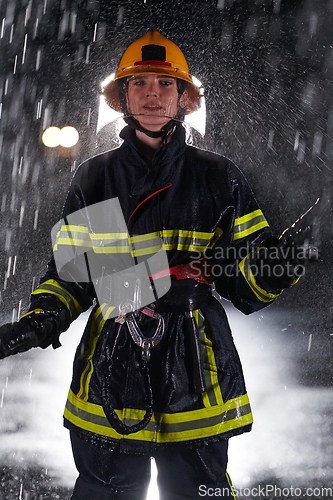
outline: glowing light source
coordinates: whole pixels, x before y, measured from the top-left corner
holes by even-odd
[[[59,146],[60,142],[59,141],[59,137],[60,129],[57,127],[48,127],[44,132],[42,136],[42,141],[44,145],[50,148],[54,148],[58,146]]]
[[[107,84],[114,79],[115,75],[115,73],[113,73],[111,74],[101,82],[101,86],[102,90],[103,91]]]
[[[42,136],[42,141],[44,145],[50,148],[55,148],[60,145],[66,148],[70,148],[76,145],[79,139],[79,133],[74,127],[70,126],[63,127],[61,130],[57,127],[51,126],[45,130]]]
[[[98,115],[98,120],[96,134],[98,134],[101,129],[106,125],[112,122],[122,118],[122,113],[116,111],[109,107],[105,101],[104,96],[100,96],[99,110]],[[123,126],[125,126],[125,122],[124,121]]]
[[[79,134],[77,130],[73,127],[69,126],[66,126],[61,129],[59,133],[59,142],[61,146],[69,148],[75,146],[77,143],[79,139]]]

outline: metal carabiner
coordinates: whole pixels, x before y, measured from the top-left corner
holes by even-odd
[[[142,348],[142,359],[147,362],[150,358],[150,352],[151,348],[158,344],[162,338],[164,334],[165,329],[165,325],[164,318],[158,313],[146,307],[141,310],[142,313],[154,318],[158,320],[158,324],[155,331],[154,335],[151,337],[146,337],[142,332],[139,326],[133,313],[128,313],[125,319],[131,336],[136,345]]]

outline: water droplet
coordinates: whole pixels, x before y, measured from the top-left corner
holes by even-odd
[[[312,340],[312,334],[310,334],[309,337],[308,346],[308,350],[307,348],[308,352],[309,352],[311,348]]]

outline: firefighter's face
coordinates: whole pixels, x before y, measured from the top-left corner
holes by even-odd
[[[179,105],[185,107],[185,96],[180,99],[178,104],[178,91],[177,80],[171,77],[154,74],[144,74],[131,77],[128,83],[127,100],[128,111],[135,117],[144,128],[154,131],[158,131],[174,117],[177,115]]]

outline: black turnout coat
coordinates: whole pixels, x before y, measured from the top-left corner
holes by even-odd
[[[241,366],[224,310],[219,300],[211,295],[212,286],[190,276],[180,280],[172,278],[170,291],[152,306],[164,317],[165,331],[162,339],[151,351],[149,369],[153,403],[151,419],[143,429],[127,434],[117,431],[109,416],[114,408],[117,418],[129,426],[137,425],[146,415],[149,386],[143,367],[141,349],[133,342],[126,325],[115,322],[112,303],[97,301],[95,288],[88,279],[62,279],[52,259],[45,275],[32,297],[32,310],[43,300],[58,300],[69,310],[68,321],[74,321],[82,311],[91,308],[90,316],[75,356],[73,376],[64,415],[65,426],[89,442],[130,453],[152,453],[158,446],[200,446],[214,440],[224,439],[251,429],[252,415]],[[127,126],[120,134],[124,141],[120,147],[85,161],[75,173],[63,212],[63,222],[58,228],[55,249],[72,247],[111,255],[120,244],[122,255],[131,251],[131,242],[136,241],[139,255],[143,259],[156,252],[153,242],[156,237],[163,241],[170,268],[195,262],[193,266],[204,256],[208,264],[217,294],[226,298],[245,314],[261,309],[272,302],[281,290],[265,290],[249,270],[248,257],[250,250],[272,234],[242,173],[232,162],[224,157],[186,144],[184,127],[178,126],[172,140],[156,151],[151,164],[147,163],[138,150],[134,131]],[[70,215],[81,209],[118,197],[128,234],[118,234],[116,244],[108,224],[109,214],[103,212],[97,231],[88,221],[72,225]],[[200,393],[193,388],[193,358],[185,332],[190,308],[197,326],[204,390]],[[148,336],[154,331],[156,319],[144,316],[139,327]]]

